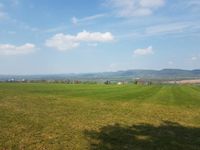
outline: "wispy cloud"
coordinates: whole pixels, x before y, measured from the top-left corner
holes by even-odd
[[[200,1],[198,0],[175,0],[175,1],[172,5],[172,9],[177,11],[181,10],[188,13],[189,12],[200,11]],[[197,15],[196,13],[195,15]]]
[[[4,10],[6,7],[4,4],[0,3],[0,20],[6,20],[7,23],[10,24],[14,25],[19,28],[24,30],[28,30],[33,32],[38,31],[39,31],[39,29],[35,27],[33,27],[24,22],[11,17],[9,14],[9,12],[7,12]],[[20,0],[11,0],[8,2],[12,4],[10,5],[18,5],[20,2]]]
[[[167,35],[181,37],[182,35],[182,37],[186,36],[190,36],[194,35],[195,36],[200,35],[200,22],[198,21],[188,21],[186,22],[172,22],[152,25],[150,26],[142,26],[138,28],[132,32],[127,33],[123,34],[121,34],[118,36],[116,37],[121,38],[134,38],[134,39],[150,37],[159,36],[163,36]]]
[[[165,5],[165,0],[122,0],[106,0],[105,5],[113,10],[116,15],[120,17],[128,17],[143,16],[147,16],[153,14],[154,11],[159,8]]]
[[[81,32],[76,35],[66,35],[62,33],[57,34],[52,37],[46,41],[45,45],[48,47],[54,48],[60,51],[67,51],[71,49],[79,47],[80,43],[83,42],[89,43],[91,44],[92,42],[96,43],[105,42],[109,42],[114,40],[114,36],[109,32],[102,33],[100,32],[90,32],[84,31],[82,32]]]
[[[182,32],[188,28],[192,27],[193,23],[189,22],[185,22],[181,23],[177,22],[179,23],[174,23],[162,24],[153,26],[147,27],[145,33],[148,35],[163,34],[173,33],[177,33]]]
[[[98,14],[90,16],[89,16],[82,18],[72,17],[71,22],[76,25],[76,24],[80,23],[84,23],[85,22],[94,20],[108,16],[108,14],[102,13],[103,14]]]
[[[138,56],[139,54],[139,56],[150,55],[154,54],[154,52],[152,46],[150,46],[146,48],[141,48],[134,50],[134,56]]]
[[[26,43],[26,44],[19,46],[8,44],[0,44],[0,55],[22,55],[31,53],[35,51],[36,50],[36,46],[34,44]]]
[[[36,27],[31,26],[26,23],[19,20],[14,19],[10,17],[9,16],[8,20],[12,25],[16,25],[17,27],[21,29],[26,30],[33,32],[36,32],[41,30]]]
[[[67,29],[68,28],[64,25],[60,25],[62,26],[58,26],[56,27],[43,30],[45,33],[51,33],[60,32]]]

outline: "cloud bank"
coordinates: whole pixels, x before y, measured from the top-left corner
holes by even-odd
[[[139,49],[134,50],[134,55],[138,55],[137,56],[139,55],[141,56],[144,55],[142,56],[146,55],[150,55],[154,54],[154,52],[152,46],[147,47],[149,48]]]
[[[36,47],[34,44],[26,43],[26,44],[19,46],[17,46],[9,44],[0,44],[0,55],[22,55],[31,53],[35,51]]]
[[[84,31],[82,32],[81,32],[76,35],[68,35],[70,34],[64,35],[66,34],[60,33],[55,35],[49,39],[47,39],[45,44],[47,47],[54,48],[60,51],[67,51],[71,49],[77,48],[83,42],[90,43],[94,42],[95,43],[109,42],[114,40],[114,36],[109,32],[102,33],[100,32],[90,32]]]

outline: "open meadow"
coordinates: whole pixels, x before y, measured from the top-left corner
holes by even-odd
[[[153,85],[149,86],[131,85],[80,85],[25,83],[0,83],[0,150],[19,149],[23,149],[27,150],[32,149],[53,149],[82,150],[174,150],[200,150],[200,86],[190,85]]]

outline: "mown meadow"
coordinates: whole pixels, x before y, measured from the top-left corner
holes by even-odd
[[[196,85],[153,85],[149,86],[131,85],[76,85],[35,83],[0,83],[0,150],[19,149],[32,150],[39,149],[96,150],[200,150],[200,86]]]

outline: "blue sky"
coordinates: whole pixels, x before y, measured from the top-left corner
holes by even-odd
[[[97,72],[112,71],[132,69],[160,69],[167,68],[196,69],[200,68],[200,0],[116,0],[58,0],[54,1],[46,0],[0,0],[0,74],[51,74],[70,73]]]

